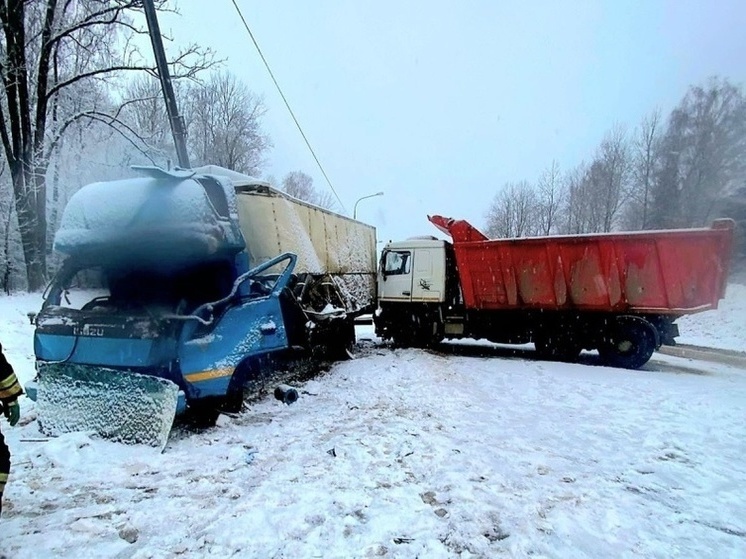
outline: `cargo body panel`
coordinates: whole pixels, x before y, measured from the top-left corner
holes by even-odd
[[[457,235],[453,243],[465,308],[491,310],[530,309],[682,314],[714,309],[724,294],[733,235],[731,222],[724,220],[707,229],[699,229],[495,240],[464,241]],[[448,230],[450,220],[433,216],[440,228]]]
[[[371,311],[376,305],[376,236],[374,227],[296,198],[257,180],[213,166],[198,169],[224,175],[234,185],[238,218],[237,222],[246,241],[250,267],[255,267],[280,254],[290,252],[297,256],[295,274],[310,274],[316,277],[326,275],[331,277],[345,297],[345,311],[356,315]]]

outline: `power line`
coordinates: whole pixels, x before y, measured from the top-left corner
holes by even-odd
[[[280,95],[295,124],[329,186],[340,204],[340,205],[345,212],[346,209],[330,180],[328,176],[305,134],[300,124],[286,98],[267,61],[237,3],[237,0],[231,0],[245,28],[262,60]]]

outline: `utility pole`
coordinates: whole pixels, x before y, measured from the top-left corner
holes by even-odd
[[[146,18],[162,91],[166,105],[168,116],[177,154],[179,166],[186,169],[191,168],[186,145],[186,135],[183,117],[179,115],[175,96],[165,54],[155,8],[153,0],[143,0],[143,7]]]

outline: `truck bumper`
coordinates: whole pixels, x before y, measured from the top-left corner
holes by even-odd
[[[27,382],[24,388],[25,393],[32,401],[36,402],[38,397],[38,383],[34,380]],[[182,413],[186,410],[186,398],[185,394],[183,390],[179,390],[176,411],[177,416]]]

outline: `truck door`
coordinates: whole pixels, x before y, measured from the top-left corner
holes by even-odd
[[[219,301],[203,305],[192,312],[191,319],[182,330],[178,346],[179,364],[187,396],[191,400],[213,396],[226,396],[231,380],[238,364],[247,358],[259,356],[287,348],[288,342],[280,301],[280,294],[290,280],[297,258],[294,254],[286,253],[258,266],[236,279],[230,295]],[[285,269],[278,274],[268,274],[284,265]],[[239,294],[243,285],[249,285],[245,295]],[[205,331],[200,330],[201,324],[206,327]]]
[[[380,298],[381,301],[389,301],[410,302],[412,298],[412,270],[413,250],[396,249],[394,250],[385,250],[382,255],[381,260],[381,281],[379,282]]]
[[[442,302],[444,298],[445,278],[445,252],[442,246],[430,248],[417,248],[413,263],[412,300],[418,302]]]

